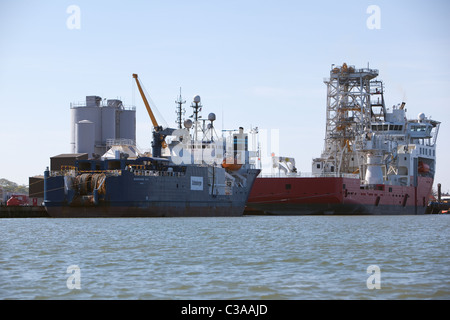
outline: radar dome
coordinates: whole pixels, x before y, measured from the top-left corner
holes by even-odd
[[[216,119],[216,115],[214,113],[210,113],[208,116],[208,120],[211,121],[215,121]]]
[[[188,119],[184,121],[184,126],[188,129],[190,129],[192,126],[192,120]]]
[[[418,116],[418,120],[423,121],[425,118],[425,114],[424,113],[420,113]]]
[[[195,95],[197,96],[194,96],[193,101],[196,103],[200,103],[201,99],[199,95]]]

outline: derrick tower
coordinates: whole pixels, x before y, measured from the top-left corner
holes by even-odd
[[[369,132],[371,121],[373,115],[371,101],[371,79],[378,77],[378,70],[366,68],[356,70],[354,66],[348,66],[345,62],[342,66],[336,67],[332,66],[330,73],[330,77],[323,81],[327,86],[326,132],[324,149],[321,158],[328,167],[328,172],[336,174],[347,173],[358,173],[360,161],[364,161],[358,151],[363,149],[361,136]]]

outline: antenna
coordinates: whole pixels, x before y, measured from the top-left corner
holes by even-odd
[[[186,103],[186,101],[182,99],[181,92],[181,86],[180,88],[180,94],[178,98],[175,102],[178,106],[177,107],[176,114],[177,112],[177,118],[176,123],[178,123],[178,128],[181,129],[182,127],[183,122],[182,117],[185,113],[185,109],[181,106]]]
[[[196,95],[193,99],[193,104],[192,102],[191,106],[193,109],[193,113],[195,128],[194,133],[195,141],[197,141],[198,123],[199,118],[201,118],[202,117],[198,115],[202,108],[201,101],[201,99],[199,95]]]

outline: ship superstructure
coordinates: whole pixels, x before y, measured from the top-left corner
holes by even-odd
[[[207,120],[202,120],[200,113],[200,96],[195,96],[192,104],[194,121],[188,119],[184,121],[184,129],[181,125],[181,117],[177,118],[178,128],[164,128],[160,126],[142,89],[138,76],[133,74],[154,127],[151,154],[140,152],[131,139],[108,139],[109,150],[102,156],[84,160],[77,160],[74,166],[63,166],[57,170],[46,170],[44,176],[44,204],[50,216],[57,217],[147,217],[176,216],[180,217],[203,216],[237,216],[242,215],[252,186],[260,170],[255,168],[248,160],[247,134],[241,129],[233,133],[233,139],[219,139],[214,130],[215,115],[210,113]],[[176,100],[180,108],[182,99]],[[227,162],[227,154],[233,159]]]
[[[294,170],[284,170],[287,174],[274,178],[258,178],[252,191],[249,201],[249,207],[256,208],[268,213],[309,214],[340,213],[345,214],[416,214],[425,212],[432,186],[436,167],[436,143],[440,122],[426,117],[424,113],[420,113],[416,119],[407,120],[405,102],[387,109],[384,98],[384,85],[381,80],[377,80],[378,70],[369,68],[357,69],[344,63],[342,66],[332,67],[329,78],[324,81],[327,86],[326,129],[324,148],[320,157],[312,160],[312,174],[299,173]],[[282,156],[276,165],[282,167]],[[277,189],[269,188],[275,184]]]

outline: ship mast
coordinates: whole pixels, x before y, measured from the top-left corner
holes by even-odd
[[[201,99],[199,95],[196,95],[194,98],[192,103],[191,106],[193,109],[194,125],[194,141],[197,141],[199,121],[199,119],[202,117],[198,115],[202,108],[201,101]]]
[[[177,104],[177,108],[176,112],[177,114],[177,118],[176,123],[178,124],[178,128],[182,130],[182,126],[183,122],[182,117],[185,113],[185,109],[181,107],[183,106],[182,105],[186,103],[186,101],[182,99],[181,92],[181,86],[180,89],[180,94],[178,98],[175,102]]]

